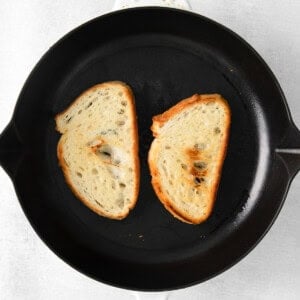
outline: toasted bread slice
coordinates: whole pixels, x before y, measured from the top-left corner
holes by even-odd
[[[165,207],[173,216],[186,223],[197,224],[205,221],[211,214],[215,200],[227,148],[231,118],[230,108],[227,101],[217,94],[201,95],[195,95],[183,100],[162,114],[154,117],[151,129],[155,138],[152,143],[148,157],[148,161],[152,178],[152,185],[159,199]]]
[[[99,215],[113,219],[123,219],[136,204],[139,186],[139,170],[137,125],[133,93],[127,84],[115,81],[95,85],[84,92],[64,111],[55,117],[57,129],[62,135],[57,146],[57,155],[67,183],[76,196],[88,207]]]

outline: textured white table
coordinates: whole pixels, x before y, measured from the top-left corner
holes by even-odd
[[[26,219],[18,203],[11,182],[0,167],[0,299],[108,299],[135,299],[137,293],[111,287],[93,280],[75,271],[52,253],[37,236]],[[12,0],[8,1],[0,0],[0,132],[10,120],[18,94],[27,76],[43,53],[58,39],[70,30],[88,20],[109,11],[112,7],[112,0],[70,0],[66,1]],[[189,288],[168,293],[168,299],[268,299],[300,299],[300,174],[294,180],[284,206],[275,224],[260,244],[244,259],[228,271],[205,283]],[[248,41],[262,56],[270,66],[280,82],[296,123],[300,127],[300,0],[277,1],[271,0],[213,0],[190,0],[193,10],[217,21],[234,30]],[[141,298],[152,299],[166,296],[166,293],[139,293]]]

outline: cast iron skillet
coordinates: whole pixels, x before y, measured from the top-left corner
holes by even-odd
[[[62,259],[78,270],[100,281],[120,287],[139,290],[163,290],[179,288],[202,282],[229,268],[247,254],[259,241],[270,227],[280,210],[285,198],[290,182],[300,166],[300,140],[300,134],[291,119],[285,99],[277,81],[263,60],[244,40],[223,26],[196,14],[180,10],[161,8],[137,8],[112,13],[95,19],[79,27],[64,37],[45,54],[30,75],[19,97],[12,120],[0,137],[0,162],[12,179],[22,207],[30,222],[43,241]],[[67,107],[76,96],[92,85],[109,80],[122,80],[131,86],[136,97],[140,144],[141,172],[141,184],[139,198],[136,207],[124,221],[116,221],[102,218],[91,211],[75,198],[65,182],[56,157],[56,146],[60,135],[55,130],[54,115]],[[232,124],[229,146],[215,207],[211,216],[205,223],[196,226],[185,224],[172,217],[158,201],[152,189],[146,159],[152,136],[150,131],[151,117],[164,111],[182,99],[196,93],[217,93],[228,99],[232,112]]]

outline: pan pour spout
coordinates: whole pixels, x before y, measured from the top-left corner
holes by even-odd
[[[287,132],[283,140],[279,146],[276,150],[276,153],[280,156],[284,163],[289,173],[290,180],[291,179],[297,174],[300,169],[300,132],[298,128],[296,127],[294,123],[292,123],[290,127],[287,130]]]
[[[13,177],[16,172],[22,157],[22,146],[19,138],[18,137],[17,131],[14,123],[11,121],[0,135],[0,164],[10,177]]]

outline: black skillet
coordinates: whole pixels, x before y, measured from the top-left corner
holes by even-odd
[[[268,230],[278,214],[286,196],[290,182],[300,166],[300,153],[294,149],[300,149],[300,134],[291,119],[286,101],[278,83],[266,64],[252,48],[237,35],[221,25],[201,16],[189,12],[163,8],[136,8],[112,13],[95,19],[79,27],[64,37],[45,54],[30,75],[19,97],[12,120],[0,137],[0,162],[12,179],[22,207],[31,224],[42,239],[58,256],[78,270],[102,282],[121,287],[139,290],[163,290],[180,288],[207,280],[235,264],[255,246]],[[55,130],[54,115],[67,107],[76,96],[92,85],[109,80],[122,80],[131,86],[135,94],[139,129],[141,168],[141,181],[140,194],[136,207],[124,221],[109,220],[96,215],[75,198],[65,182],[56,157],[56,146],[60,135]],[[205,223],[196,226],[185,224],[172,217],[158,201],[152,189],[146,159],[152,138],[150,130],[151,117],[166,110],[180,100],[195,93],[220,93],[228,100],[232,111],[232,124],[229,146],[215,207],[211,216]]]

